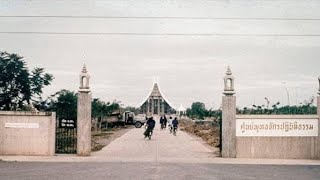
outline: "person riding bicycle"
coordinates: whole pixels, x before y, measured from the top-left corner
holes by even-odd
[[[179,122],[178,121],[176,116],[172,122],[173,130],[175,132],[177,130]]]
[[[165,115],[164,116],[164,123],[163,121],[164,125],[165,130],[167,127],[167,123],[168,121]]]
[[[161,115],[160,120],[161,130],[164,129],[164,117],[162,116]]]
[[[152,118],[154,117],[150,117],[146,123],[147,127],[146,131],[144,132],[145,138],[148,137],[149,133],[153,131],[154,128],[156,123],[154,119]]]
[[[171,116],[170,116],[168,121],[168,125],[170,132],[171,133],[173,129],[172,122],[173,120]]]

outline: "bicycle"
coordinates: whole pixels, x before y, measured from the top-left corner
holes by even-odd
[[[148,126],[144,127],[146,128],[146,131],[149,131],[144,133],[145,137],[146,138],[147,136],[150,141],[153,134],[153,128],[148,128]],[[148,133],[147,135],[145,134]]]
[[[169,130],[171,134],[173,131],[173,126],[171,125],[169,125]]]
[[[161,126],[161,130],[165,129],[165,126],[162,122]]]
[[[173,127],[173,134],[175,137],[178,129],[176,128],[178,127]]]
[[[150,141],[153,134],[153,130],[151,130],[153,129],[149,130],[149,132],[148,137]]]

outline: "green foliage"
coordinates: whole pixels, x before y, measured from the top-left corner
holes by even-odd
[[[221,120],[222,118],[222,110],[220,109],[216,110],[210,109],[208,112],[207,118],[208,117],[215,117],[217,120]],[[217,121],[219,122],[221,121]]]
[[[45,73],[43,68],[35,68],[30,74],[25,61],[24,62],[23,57],[16,54],[12,54],[5,52],[0,52],[0,110],[22,110],[26,104],[29,104],[37,99],[39,99],[42,93],[42,89],[46,86],[50,85],[54,77],[51,74]]]
[[[243,109],[237,108],[237,114],[288,114],[292,115],[299,114],[303,115],[304,114],[317,114],[317,108],[314,104],[315,97],[312,97],[308,100],[306,100],[298,105],[290,106],[281,106],[280,102],[275,103],[271,107],[273,108],[269,108],[269,103],[267,106],[263,105],[254,105],[251,107],[244,107]],[[187,109],[187,116],[191,118],[202,119],[206,117],[215,117],[218,121],[222,119],[222,111],[221,109],[215,110],[212,109],[208,110],[205,108],[205,104],[200,102],[194,102],[191,107]]]
[[[194,118],[204,119],[208,114],[208,110],[205,108],[205,104],[201,102],[196,102],[192,103],[192,104],[191,108],[188,108],[186,114],[187,112],[187,116]]]
[[[49,111],[53,111],[57,113],[57,117],[63,119],[77,119],[77,94],[74,92],[67,90],[60,90],[51,96],[50,99],[47,100],[47,104],[48,108],[45,110]]]
[[[128,106],[126,107],[122,110],[127,111],[134,112],[136,114],[140,114],[138,113],[142,110],[141,109],[134,107]]]
[[[109,102],[105,103],[105,102],[100,100],[97,98],[95,99],[93,99],[92,106],[92,118],[100,118],[105,117],[109,115],[113,112],[117,110],[119,110],[120,106],[118,102],[115,102],[115,101],[111,103]]]
[[[250,108],[246,107],[242,109],[237,108],[237,113],[240,114],[289,114],[293,115],[298,114],[304,115],[302,114],[317,114],[317,108],[318,107],[314,106],[314,97],[311,97],[310,100],[306,100],[298,105],[290,106],[281,106],[280,102],[278,102],[272,105],[272,108],[265,107],[264,105],[254,105]]]
[[[49,74],[45,73],[44,72],[44,68],[35,68],[32,72],[31,76],[29,77],[30,79],[30,85],[31,93],[40,96],[42,94],[42,90],[44,87],[45,86],[50,85],[51,81],[53,80],[53,76]]]
[[[42,101],[38,106],[39,109],[47,111],[53,111],[57,113],[57,117],[65,119],[77,119],[77,94],[74,92],[67,90],[60,90],[54,94],[49,98],[45,101]],[[98,98],[94,98],[92,102],[92,118],[98,118],[100,119],[109,115],[113,112],[119,109],[120,107],[119,103],[115,101],[111,103],[109,102],[105,103],[105,102],[98,99]]]

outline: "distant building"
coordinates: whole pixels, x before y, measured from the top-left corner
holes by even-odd
[[[184,108],[182,104],[181,104],[177,110],[177,114],[181,116],[186,115],[186,108]]]
[[[169,114],[176,114],[176,110],[171,106],[161,93],[157,83],[155,83],[152,91],[145,102],[141,105],[140,109],[140,113],[142,114],[146,114],[148,116],[160,115]]]

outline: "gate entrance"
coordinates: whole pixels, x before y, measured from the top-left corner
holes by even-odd
[[[59,118],[56,130],[56,145],[55,152],[58,154],[76,154],[77,152],[77,133],[76,120],[72,120],[60,119]]]

